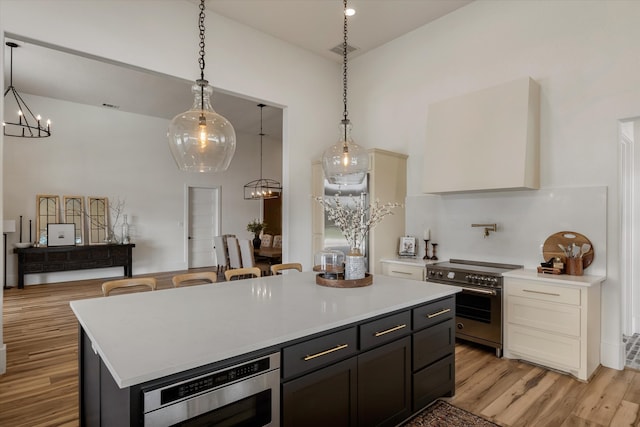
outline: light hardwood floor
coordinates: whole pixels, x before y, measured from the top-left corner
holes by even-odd
[[[640,371],[630,370],[618,371],[601,367],[588,384],[576,380],[571,377],[524,363],[496,358],[493,351],[460,342],[456,347],[456,396],[449,399],[452,404],[490,419],[503,426],[557,427],[562,426],[640,426]],[[101,297],[101,280],[90,280],[47,285],[27,286],[25,290],[4,289],[4,341],[7,346],[7,373],[0,377],[0,426],[7,427],[29,426],[78,426],[78,406],[77,325],[68,301],[79,299]],[[159,290],[171,287],[171,278],[174,273],[155,274]]]

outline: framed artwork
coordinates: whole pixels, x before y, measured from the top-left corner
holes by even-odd
[[[399,252],[398,252],[400,256],[412,257],[416,257],[416,238],[409,236],[400,237]]]
[[[49,223],[47,226],[47,245],[51,247],[52,246],[71,246],[75,245],[76,237],[75,228],[75,224],[57,223]]]

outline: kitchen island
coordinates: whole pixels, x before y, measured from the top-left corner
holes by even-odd
[[[352,361],[361,369],[358,376],[353,375],[354,368],[350,367],[349,381],[365,379],[365,357],[395,345],[392,354],[401,355],[404,378],[398,382],[408,393],[404,408],[389,420],[389,425],[417,411],[434,399],[454,392],[453,324],[455,287],[375,275],[372,286],[351,289],[331,288],[315,285],[315,273],[300,273],[70,302],[80,325],[80,393],[82,425],[143,425],[143,392],[160,384],[234,365],[253,358],[274,354],[282,358],[281,386],[283,397],[281,414],[273,414],[279,423],[295,425],[294,397],[302,381],[327,369]],[[314,345],[327,345],[335,335],[342,349],[329,351],[328,358],[314,358],[308,367],[301,367],[298,352],[315,351]],[[358,405],[351,401],[348,415],[353,420],[364,417],[357,414]],[[359,399],[356,392],[347,394],[363,405],[364,388]],[[381,342],[373,342],[368,331],[376,329],[371,336],[380,333]],[[445,378],[432,386],[424,387],[434,378]],[[433,369],[442,370],[443,374],[434,375]],[[306,385],[301,388],[308,394],[311,389]]]

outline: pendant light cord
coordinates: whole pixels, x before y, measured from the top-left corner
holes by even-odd
[[[343,38],[343,100],[344,106],[343,117],[343,121],[345,124],[348,123],[347,94],[347,45],[347,26],[348,22],[347,15],[347,0],[344,0],[344,15]]]
[[[201,0],[199,8],[200,8],[199,17],[199,36],[200,40],[199,45],[199,66],[201,73],[200,77],[201,81],[200,85],[201,87],[201,110],[204,110],[204,93],[205,81],[204,77],[205,61],[205,11],[205,0]]]
[[[263,128],[263,109],[265,106],[265,104],[257,104],[260,108],[260,161],[260,180],[262,180],[263,176],[262,171],[263,173],[262,159],[263,161],[263,135],[264,137]]]

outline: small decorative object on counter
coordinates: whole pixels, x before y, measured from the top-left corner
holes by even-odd
[[[425,244],[425,255],[423,258],[423,260],[429,260],[431,259],[429,255],[429,240],[427,239],[424,240]]]
[[[346,280],[355,280],[364,278],[366,273],[364,257],[357,246],[356,248],[352,248],[346,257],[345,267],[345,271],[344,275]]]
[[[551,270],[542,266],[538,268],[539,272],[558,274],[565,273],[569,275],[582,276],[584,270],[593,262],[594,256],[593,246],[587,237],[579,233],[572,231],[562,231],[550,235],[544,242],[542,249],[544,259],[553,262]],[[564,264],[564,269],[559,265]]]
[[[314,258],[315,260],[313,270],[322,273],[326,279],[336,280],[342,277],[344,273],[345,254],[342,251],[329,249],[325,249],[315,254]]]
[[[323,197],[314,197],[314,199],[322,205],[327,214],[327,218],[332,221],[341,231],[351,248],[350,253],[360,252],[360,248],[363,247],[364,240],[371,229],[381,222],[384,217],[393,214],[392,209],[403,205],[399,203],[390,203],[380,204],[379,200],[371,204],[365,203],[365,195],[363,194],[359,197],[350,197],[350,201],[345,203],[338,192],[334,197],[327,198]],[[364,263],[364,257],[355,255],[346,258],[345,271],[349,271],[350,280],[360,280],[372,276],[367,276],[363,266],[361,268],[360,263]],[[357,264],[353,266],[349,266],[350,261]]]
[[[438,260],[436,254],[438,243],[432,243],[433,252],[433,256],[429,259],[434,260]]]

